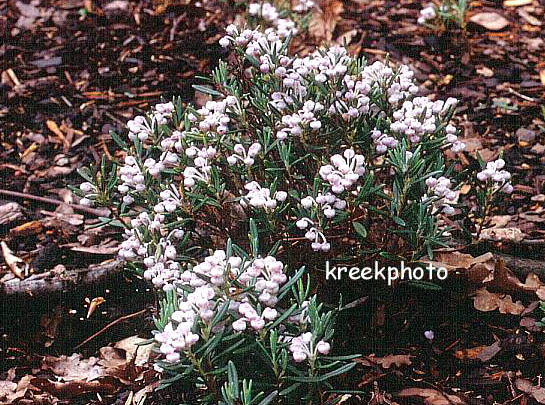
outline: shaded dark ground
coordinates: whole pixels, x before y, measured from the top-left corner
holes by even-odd
[[[70,201],[65,185],[79,182],[76,168],[99,160],[102,154],[112,155],[115,147],[108,133],[113,129],[123,134],[123,123],[158,101],[180,95],[185,102],[193,99],[194,75],[206,74],[223,54],[217,43],[223,27],[233,19],[234,10],[224,3],[204,2],[204,8],[178,1],[156,13],[159,2],[92,2],[91,14],[82,12],[88,1],[39,1],[38,14],[15,0],[0,4],[1,66],[0,121],[0,188]],[[514,172],[515,193],[497,212],[511,216],[507,225],[521,229],[531,243],[478,246],[474,254],[491,249],[543,260],[542,245],[545,217],[542,198],[544,176],[545,130],[541,107],[544,103],[545,87],[538,74],[545,69],[545,1],[534,1],[529,7],[503,7],[499,1],[475,1],[473,10],[495,10],[509,19],[511,25],[497,33],[469,24],[466,38],[459,31],[437,35],[415,23],[423,1],[344,1],[344,11],[332,37],[350,34],[350,50],[367,56],[369,60],[389,58],[410,65],[428,96],[461,98],[458,119],[469,149],[461,157],[463,167],[473,166],[475,149],[490,161],[503,148],[510,171]],[[346,340],[336,342],[339,351],[354,351],[355,346],[364,353],[413,355],[411,367],[398,370],[361,365],[341,383],[349,388],[391,393],[405,387],[421,386],[451,393],[457,388],[471,404],[532,403],[527,397],[513,395],[511,371],[531,379],[543,372],[542,331],[519,327],[520,316],[475,312],[464,286],[452,281],[442,292],[429,292],[404,286],[389,295],[366,285],[369,301],[341,315],[337,332]],[[25,374],[40,354],[71,354],[76,345],[115,319],[152,307],[154,298],[134,276],[121,276],[112,284],[37,300],[2,301],[1,372],[16,366],[18,376]],[[83,227],[95,222],[94,217],[77,213],[51,214],[56,206],[0,196],[23,206],[20,218],[0,227],[0,237],[7,240],[13,252],[42,273],[62,264],[65,269],[83,268],[111,257],[102,248],[116,243],[113,232],[101,238]],[[113,327],[80,349],[90,356],[100,347],[130,335],[150,336],[152,310]],[[453,353],[460,349],[492,344],[497,339],[502,340],[502,351],[488,364]],[[106,297],[106,301],[88,321],[84,298]],[[180,393],[173,390],[155,394],[152,404],[180,400]],[[124,403],[130,388],[103,399],[107,403]],[[93,395],[66,403],[94,403]],[[423,337],[426,329],[436,333],[432,344]],[[71,250],[75,247],[94,247],[94,251],[83,253]],[[0,283],[13,276],[4,267]],[[398,403],[416,403],[412,397]],[[541,25],[527,18],[530,13]],[[51,322],[59,323],[52,333]]]

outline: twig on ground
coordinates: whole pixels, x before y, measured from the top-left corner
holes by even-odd
[[[76,346],[75,345],[74,350],[76,350],[86,344],[90,341],[106,331],[107,330],[113,326],[121,322],[138,316],[148,311],[148,309],[144,309],[134,313],[123,316],[109,323],[104,327],[103,328],[92,335]]]
[[[109,210],[105,209],[97,209],[85,206],[78,204],[71,204],[51,198],[38,196],[26,193],[7,190],[0,189],[0,195],[8,196],[41,202],[49,204],[57,205],[61,205],[65,204],[71,207],[76,211],[77,211],[100,217],[109,215]]]

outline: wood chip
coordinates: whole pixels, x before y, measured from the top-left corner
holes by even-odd
[[[481,12],[471,16],[470,21],[487,29],[493,31],[498,31],[503,29],[507,27],[510,23],[507,19],[500,14],[493,12]]]
[[[20,279],[24,279],[24,269],[19,266],[20,263],[24,263],[24,261],[18,257],[14,255],[5,242],[1,240],[0,245],[5,262],[8,266],[11,271],[16,277]]]
[[[518,9],[518,13],[525,21],[534,26],[540,26],[542,25],[542,21],[537,18],[529,13],[525,10],[524,9],[520,9],[519,11]]]
[[[506,7],[517,7],[532,4],[533,0],[505,0],[503,4],[505,8]]]
[[[10,78],[16,86],[21,86],[21,83],[15,73],[10,67],[6,72]]]
[[[22,207],[18,203],[14,202],[10,202],[6,204],[0,205],[0,225],[5,225],[17,221],[23,217],[22,211]]]
[[[26,237],[34,235],[37,235],[41,233],[43,228],[41,221],[34,220],[34,221],[27,222],[11,229],[9,233],[11,237]]]
[[[65,152],[70,148],[70,144],[63,133],[55,122],[51,120],[46,120],[46,124],[49,130],[55,134],[61,141],[63,145],[63,148]]]

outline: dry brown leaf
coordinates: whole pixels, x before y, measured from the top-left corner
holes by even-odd
[[[537,287],[527,286],[520,281],[505,265],[504,261],[501,259],[496,262],[494,266],[494,270],[489,279],[485,280],[487,282],[486,286],[492,286],[503,291],[529,292],[534,291],[538,288]]]
[[[26,375],[21,378],[17,384],[17,388],[15,392],[8,397],[9,404],[10,403],[14,402],[17,400],[24,397],[29,389],[31,379],[34,377],[30,375]]]
[[[22,377],[18,383],[13,382],[12,380],[15,376],[10,374],[8,370],[8,379],[0,381],[0,403],[5,404],[9,404],[14,403],[20,398],[24,397],[27,391],[27,390],[31,376],[26,375]]]
[[[541,70],[540,70],[539,74],[542,85],[545,86],[545,69]]]
[[[488,217],[488,221],[492,224],[491,228],[502,228],[506,227],[513,218],[511,215],[496,215]]]
[[[124,366],[127,362],[127,357],[123,351],[123,350],[110,346],[106,346],[99,349],[100,357],[101,358],[98,362],[99,365],[109,369],[110,372],[107,374],[111,374],[112,369],[118,369]]]
[[[31,380],[31,384],[36,387],[57,397],[66,398],[74,398],[89,393],[97,393],[111,395],[115,393],[118,389],[115,378],[101,377],[103,378],[91,381],[79,380],[81,381],[56,382],[43,378],[35,378]]]
[[[513,303],[511,295],[503,295],[489,292],[486,288],[481,288],[476,291],[474,299],[474,308],[485,313],[491,311],[498,309],[501,313],[519,315],[523,312],[525,308],[520,301]]]
[[[92,357],[84,360],[79,353],[75,353],[70,356],[59,356],[61,357],[46,356],[43,361],[42,368],[50,370],[62,381],[91,381],[105,375],[105,371],[103,367],[98,364],[98,358]]]
[[[540,332],[543,328],[539,326],[536,324],[536,319],[531,317],[524,317],[520,320],[519,325],[522,327],[532,332]]]
[[[149,339],[144,339],[136,335],[124,339],[114,344],[114,347],[120,349],[124,350],[126,353],[127,362],[131,362],[134,358],[134,364],[137,366],[143,366],[147,363],[152,352],[153,345],[150,344],[146,345],[141,345]]]
[[[504,228],[498,228],[494,227],[494,228],[483,229],[480,235],[480,240],[485,240],[506,242],[519,243],[524,239],[525,235],[520,229],[512,227]]]
[[[512,291],[516,292],[535,293],[541,299],[545,299],[545,286],[536,274],[530,273],[527,275],[524,283],[520,281],[514,273],[506,267],[504,261],[501,259],[495,263],[494,269],[487,278],[482,281],[486,282],[486,286],[491,286],[495,288],[500,289],[505,292]]]
[[[516,379],[515,384],[517,389],[533,396],[536,401],[542,404],[545,404],[545,389],[539,386],[535,386],[529,381],[525,379]]]
[[[476,358],[484,362],[488,361],[501,351],[501,346],[500,341],[497,341],[491,345],[486,347],[482,351],[477,354]]]
[[[511,23],[507,19],[500,14],[493,12],[480,12],[470,17],[470,21],[485,28],[489,30],[496,31],[502,30],[507,27]]]
[[[0,381],[0,401],[7,401],[8,398],[15,393],[17,388],[17,384],[11,381],[7,381],[4,380]],[[1,402],[4,403],[9,403],[7,402]]]
[[[324,0],[321,1],[318,9],[312,13],[312,17],[309,23],[309,33],[315,38],[321,41],[331,42],[336,25],[341,19],[340,14],[344,11],[343,3],[338,0]]]
[[[423,398],[426,405],[443,405],[466,404],[466,402],[461,399],[457,396],[443,393],[435,389],[427,388],[407,388],[399,392],[396,396],[403,397],[418,397]]]
[[[73,226],[78,226],[83,224],[84,220],[84,216],[81,214],[76,214],[71,206],[67,204],[62,204],[57,207],[55,211],[53,212],[43,210],[39,211],[47,217],[43,221],[45,226],[64,226],[67,224]]]
[[[498,296],[498,309],[500,313],[508,314],[519,315],[523,312],[525,308],[520,301],[514,303],[510,295],[506,295],[505,297]]]
[[[106,382],[106,392],[122,384],[129,385],[135,377],[133,365],[143,365],[147,363],[151,352],[151,345],[146,346],[137,352],[134,342],[144,342],[144,338],[132,337],[119,342],[113,346],[102,347],[99,351],[99,358],[93,357],[85,359],[79,354],[75,353],[70,356],[55,357],[51,356],[45,356],[42,362],[42,369],[49,370],[55,374],[58,383],[53,384],[49,381],[44,379],[37,380],[45,391],[52,393],[60,392],[64,395],[70,396],[79,390],[78,384],[84,392],[102,392],[104,382]]]
[[[379,365],[388,370],[393,364],[397,367],[401,367],[405,365],[411,365],[411,355],[389,355],[382,357],[376,357],[373,353],[372,355],[366,356],[358,362],[366,366]]]
[[[382,365],[383,368],[388,369],[394,364],[397,367],[401,367],[405,365],[411,365],[410,355],[388,355],[380,359],[377,359],[377,362]]]
[[[487,348],[487,346],[477,346],[471,348],[463,349],[455,351],[454,356],[458,359],[462,360],[471,359],[475,359],[481,352]]]
[[[478,264],[485,263],[490,263],[493,261],[493,257],[492,253],[487,253],[477,257],[470,256],[471,255],[455,251],[453,252],[437,252],[433,255],[435,260],[431,261],[424,259],[419,260],[424,264],[430,263],[436,267],[443,267],[450,271],[461,270],[467,270]]]

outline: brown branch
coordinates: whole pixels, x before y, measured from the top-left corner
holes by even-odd
[[[0,195],[19,198],[41,202],[48,204],[59,205],[65,204],[71,207],[76,211],[82,212],[87,214],[101,217],[102,216],[108,216],[110,212],[106,209],[96,209],[85,206],[78,204],[69,204],[55,199],[44,197],[34,195],[26,193],[7,190],[0,189]]]
[[[69,291],[73,289],[106,282],[123,271],[123,266],[121,262],[117,260],[111,260],[111,261],[84,269],[68,271],[60,275],[50,272],[35,274],[23,280],[17,279],[13,279],[0,284],[0,300],[8,297],[35,296],[41,296],[59,293],[63,291]]]
[[[123,316],[109,323],[104,327],[103,328],[92,335],[76,346],[75,345],[74,350],[76,350],[84,345],[110,328],[115,325],[121,322],[138,316],[148,311],[148,309],[143,309],[134,313]]]

